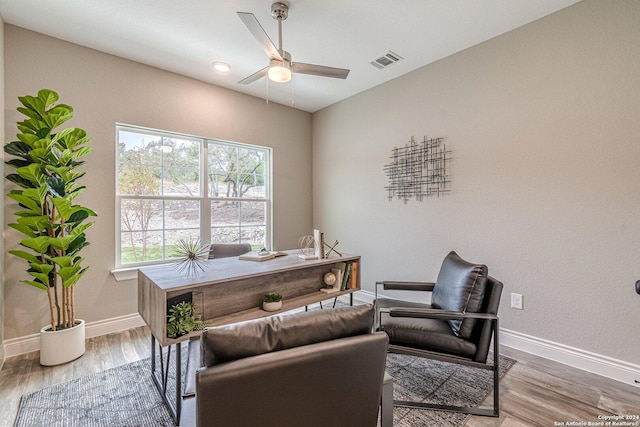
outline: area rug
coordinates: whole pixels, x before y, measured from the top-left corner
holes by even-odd
[[[151,377],[150,368],[151,359],[147,358],[139,361],[93,374],[23,395],[14,426],[19,427],[155,427],[176,426]],[[172,352],[169,367],[168,396],[175,396],[175,353]],[[182,354],[182,368],[183,376],[186,369],[187,352],[185,348]],[[156,369],[160,367],[158,358]]]
[[[16,427],[166,427],[175,426],[172,419],[151,379],[149,370],[150,358],[49,387],[23,396],[15,423]],[[388,371],[394,378],[394,395],[395,399],[433,401],[449,404],[479,405],[492,389],[492,372],[402,355],[388,354]],[[394,426],[407,427],[432,426],[463,426],[467,419],[468,415],[446,412],[394,407]],[[514,360],[501,356],[501,375],[514,364]]]
[[[456,406],[478,406],[493,389],[493,372],[485,370],[432,360],[428,360],[407,355],[389,354],[387,360],[387,371],[394,379],[394,399],[442,404]],[[434,426],[451,427],[464,425],[470,415],[450,412],[398,407],[394,407],[394,427],[409,427]],[[501,378],[516,361],[504,356],[500,356],[500,376]]]

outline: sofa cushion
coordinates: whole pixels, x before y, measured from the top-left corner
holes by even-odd
[[[371,333],[374,323],[375,311],[372,305],[361,305],[357,306],[274,316],[223,326],[205,328],[202,333],[201,344],[202,366],[210,366],[256,355],[335,339]]]
[[[486,266],[481,264],[473,264],[462,259],[456,252],[452,251],[445,258],[442,265],[433,291],[431,304],[436,308],[445,310],[476,313],[480,310],[484,296],[485,286],[488,270]],[[471,336],[476,319],[464,319],[464,321],[458,320],[449,320],[448,322],[453,332],[460,337],[467,339]]]

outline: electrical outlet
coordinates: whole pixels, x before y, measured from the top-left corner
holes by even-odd
[[[511,308],[523,310],[523,294],[511,293]]]

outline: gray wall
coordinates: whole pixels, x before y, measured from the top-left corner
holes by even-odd
[[[363,286],[372,292],[375,279],[435,280],[443,257],[452,249],[471,261],[487,263],[491,274],[506,284],[500,314],[503,328],[633,363],[640,364],[640,299],[632,288],[640,273],[640,2],[635,0],[585,1],[322,110],[313,115],[313,179],[314,225],[323,229],[328,240],[340,239],[340,249],[363,255]],[[383,171],[393,147],[403,146],[410,137],[444,137],[452,152],[450,195],[418,202],[387,201],[384,188],[388,181]],[[513,292],[524,294],[524,311],[509,309],[509,295]]]
[[[85,129],[92,140],[93,153],[88,157],[83,184],[88,188],[80,197],[79,201],[100,213],[96,223],[88,232],[87,264],[91,267],[76,288],[76,314],[88,322],[112,318],[137,312],[136,280],[116,282],[109,271],[114,268],[115,204],[115,123],[120,122],[202,136],[273,147],[274,226],[273,247],[279,249],[296,247],[299,236],[310,232],[312,224],[311,193],[311,114],[273,103],[267,104],[262,100],[62,41],[10,25],[5,25],[5,67],[6,79],[5,122],[7,138],[16,134],[15,122],[22,119],[16,111],[18,95],[34,94],[45,86],[60,93],[60,101],[75,107],[75,118],[68,124]],[[36,333],[47,321],[46,296],[36,289],[20,283],[26,276],[24,263],[8,257],[5,275],[5,311],[4,340]],[[17,247],[19,235],[4,225],[6,249]],[[5,198],[5,223],[14,220],[14,203]]]
[[[5,352],[3,340],[4,336],[4,254],[4,240],[0,238],[0,368],[2,367],[5,356]],[[0,15],[0,105],[4,105],[4,75],[4,21]],[[4,150],[0,150],[0,177],[4,177]],[[0,197],[0,224],[4,224],[4,202],[3,197]],[[5,141],[5,131],[4,126],[0,126],[0,141]]]

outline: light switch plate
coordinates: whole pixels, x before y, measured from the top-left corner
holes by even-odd
[[[523,310],[523,298],[522,294],[512,293],[511,294],[511,308]]]

